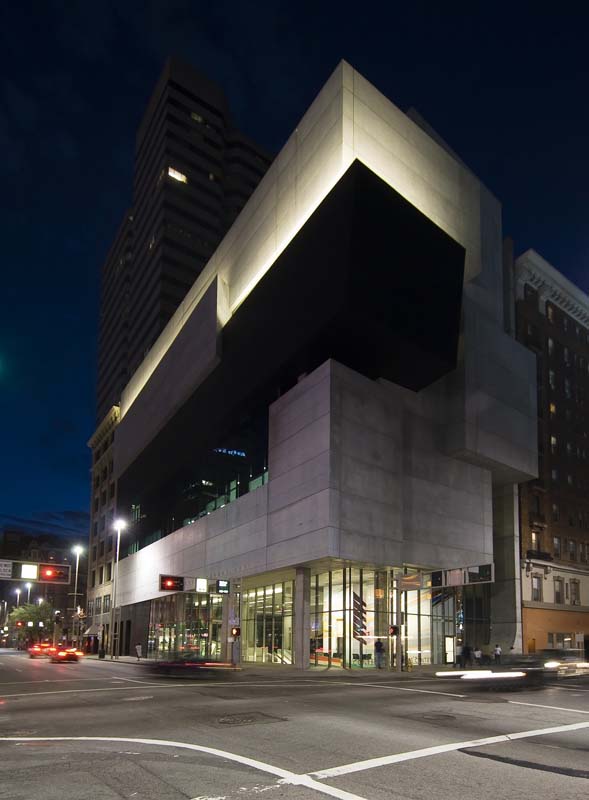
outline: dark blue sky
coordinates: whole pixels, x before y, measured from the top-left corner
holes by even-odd
[[[588,288],[589,240],[589,204],[587,12],[566,15],[553,6],[550,14],[539,13],[539,4],[483,4],[466,14],[450,10],[454,4],[367,4],[359,15],[346,13],[344,4],[197,2],[186,0],[103,2],[42,0],[4,5],[0,11],[0,177],[2,213],[0,332],[0,522],[29,522],[32,527],[85,531],[89,489],[87,440],[93,431],[99,269],[123,212],[130,201],[135,130],[167,54],[179,55],[226,88],[238,126],[269,149],[277,152],[340,58],[345,58],[400,107],[415,106],[503,202],[505,232],[515,236],[517,253],[532,246],[584,289]]]

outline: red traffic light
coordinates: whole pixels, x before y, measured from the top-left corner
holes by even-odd
[[[16,622],[16,627],[23,627],[24,622],[20,620]]]
[[[236,626],[235,626],[231,628],[231,636],[235,637],[239,637],[240,635],[240,627]]]
[[[395,625],[390,625],[389,628],[389,635],[392,636],[398,636],[400,631],[399,630],[399,626]]]
[[[184,578],[179,576],[160,575],[159,580],[159,591],[184,591]]]
[[[70,565],[48,564],[39,564],[39,581],[44,582],[64,584],[70,584]]]

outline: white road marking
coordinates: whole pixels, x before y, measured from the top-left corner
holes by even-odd
[[[151,699],[153,699],[153,696],[139,696],[137,697],[123,698],[122,702],[130,702],[143,701]]]
[[[116,686],[82,689],[54,690],[49,691],[5,694],[0,692],[0,697],[5,698],[24,697],[34,697],[44,695],[75,693],[89,693],[128,690],[138,689],[145,685],[151,688],[165,688],[188,689],[195,688],[200,690],[207,689],[214,690],[221,686],[227,686],[239,689],[243,687],[259,687],[267,689],[269,682],[250,682],[216,681],[210,682],[200,681],[188,683],[173,682],[175,683],[155,681],[151,683],[140,681],[138,686]],[[321,685],[331,687],[348,686],[355,687],[382,688],[401,691],[434,694],[445,696],[462,698],[468,696],[459,694],[429,690],[415,689],[391,685],[354,682],[338,681],[321,681]],[[304,679],[293,681],[272,681],[269,685],[278,685],[292,687],[308,686],[309,683],[317,685],[317,681],[310,681]],[[133,679],[121,678],[126,682],[133,681]]]
[[[563,732],[567,732],[589,728],[589,722],[583,722],[548,728],[501,735],[475,740],[451,743],[370,759],[310,773],[309,775],[318,779],[331,778],[351,773],[402,762],[437,755],[463,749],[472,748],[501,743],[524,738],[529,738]]]
[[[582,686],[577,685],[571,684],[567,686],[555,686],[551,687],[559,690],[574,691],[578,691],[589,692],[589,689]]]
[[[169,740],[115,737],[0,737],[0,741],[17,743],[37,741],[45,741],[52,742],[65,741],[84,742],[93,741],[135,743],[151,746],[187,749],[203,753],[239,763],[257,770],[269,773],[281,778],[284,784],[299,785],[342,800],[367,800],[361,796],[320,783],[307,774],[298,774],[248,757],[222,750],[194,744]]]
[[[0,694],[0,699],[5,699],[19,697],[25,697],[34,698],[40,696],[76,693],[77,694],[103,692],[127,691],[140,690],[142,686],[128,686],[115,686],[99,688],[83,689],[57,690],[49,691],[6,694]],[[157,683],[154,687],[158,687]],[[168,688],[171,684],[167,684]]]
[[[44,684],[51,683],[49,684],[64,682],[100,682],[104,680],[100,678],[68,678],[64,679],[48,679],[25,681],[6,681],[0,682],[0,686],[17,684],[19,685],[43,683]],[[121,681],[125,679],[117,679]]]
[[[451,697],[462,698],[467,697],[467,695],[461,694],[438,691],[423,689],[418,689],[393,685],[388,685],[376,683],[354,682],[349,682],[337,681],[336,684],[351,686],[361,686],[373,688],[383,688],[398,691],[402,691],[418,693],[424,693]]]
[[[558,707],[550,705],[537,704],[533,703],[529,703],[518,701],[511,701],[511,700],[507,703],[518,705],[526,706],[535,707],[554,710],[565,711],[573,713],[589,714],[589,711],[582,710],[564,707]]]

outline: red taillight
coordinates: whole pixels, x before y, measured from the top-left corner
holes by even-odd
[[[64,657],[66,656],[66,652],[64,651],[58,651],[57,654],[58,657]]]
[[[52,653],[56,653],[57,651],[58,650],[54,647],[49,647],[48,650],[48,652]]]
[[[81,651],[77,651],[76,649],[75,654],[78,656],[82,656],[85,654]]]

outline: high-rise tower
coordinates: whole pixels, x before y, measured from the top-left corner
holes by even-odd
[[[134,176],[133,207],[126,215],[104,266],[102,280],[97,399],[97,423],[119,401],[121,391],[178,306],[257,185],[272,160],[269,155],[233,127],[226,98],[220,88],[177,59],[169,59],[155,88],[137,133]]]

